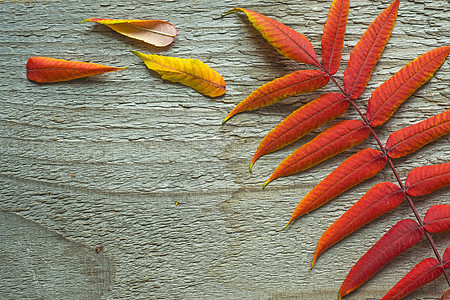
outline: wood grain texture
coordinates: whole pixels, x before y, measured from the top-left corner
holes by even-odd
[[[62,270],[47,269],[50,283],[35,281],[29,276],[20,277],[20,270],[38,271],[39,264],[25,265],[25,252],[15,265],[10,263],[11,251],[21,250],[10,243],[0,243],[0,298],[55,298],[48,294],[39,294],[50,284],[71,299],[336,299],[340,285],[351,267],[367,249],[398,221],[414,215],[405,203],[376,223],[362,229],[324,253],[313,270],[309,270],[316,244],[322,232],[371,187],[381,181],[395,181],[392,172],[386,168],[374,178],[350,190],[325,206],[301,218],[286,231],[281,231],[300,199],[349,155],[367,147],[377,148],[373,138],[303,173],[281,179],[262,191],[261,186],[281,160],[321,131],[317,129],[287,148],[260,158],[250,175],[248,168],[252,155],[267,132],[298,107],[319,96],[320,92],[289,98],[271,107],[236,116],[222,127],[221,121],[232,108],[260,85],[296,70],[309,67],[286,60],[265,42],[244,16],[234,15],[220,18],[221,14],[238,5],[265,14],[297,30],[309,38],[319,55],[321,35],[330,4],[329,0],[299,1],[176,1],[0,1],[1,34],[0,51],[0,209],[4,210],[0,238],[10,240],[9,228],[22,231],[24,235],[49,248],[73,249],[79,257],[95,257],[94,248],[103,246],[102,266],[111,273],[114,261],[115,276],[101,274],[112,279],[82,295],[71,289],[77,285],[60,286]],[[363,107],[374,89],[412,59],[429,50],[450,43],[448,0],[404,1],[400,5],[398,20],[390,40],[358,105]],[[205,97],[185,86],[163,81],[128,50],[202,60],[221,74],[227,83],[227,94],[216,99]],[[377,133],[384,142],[391,132],[449,109],[450,97],[450,64],[448,60],[429,82],[416,92]],[[126,70],[60,84],[40,85],[26,80],[25,65],[28,58],[36,55],[120,66],[131,66]],[[90,17],[133,19],[163,19],[178,27],[178,35],[170,48],[160,50],[120,35],[105,26],[78,23]],[[347,299],[379,298],[418,262],[433,255],[427,241],[423,240],[388,265]],[[336,76],[341,79],[351,49],[375,17],[389,2],[362,0],[351,4],[341,67]],[[449,162],[449,137],[442,137],[415,153],[394,161],[402,178],[414,167]],[[437,299],[448,286],[442,277],[405,299]],[[432,204],[448,204],[449,188],[415,200],[422,217]],[[58,266],[64,261],[64,251],[41,256],[47,265]],[[449,234],[433,236],[441,252],[448,246]],[[28,288],[6,293],[4,278]],[[358,118],[354,110],[348,109],[343,119]],[[322,92],[338,91],[330,83]],[[65,238],[50,238],[57,233]]]

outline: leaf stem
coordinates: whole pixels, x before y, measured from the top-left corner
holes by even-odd
[[[392,161],[387,154],[386,148],[384,147],[373,128],[365,116],[361,111],[353,100],[349,96],[332,75],[328,74],[330,78],[345,96],[349,99],[351,103],[365,123],[369,126],[372,133],[379,147],[383,153],[387,158],[389,165],[393,172],[395,177],[401,188],[405,193],[407,201],[413,212],[420,226],[423,228],[424,226],[422,219],[419,214],[410,196],[406,193],[406,189]],[[430,233],[425,230],[425,234],[429,242],[436,257],[441,265],[443,265],[443,260],[439,253],[432,237]],[[449,286],[450,286],[450,277],[445,267],[443,272]]]

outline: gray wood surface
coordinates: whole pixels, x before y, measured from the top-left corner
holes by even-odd
[[[236,116],[222,127],[221,121],[233,107],[259,85],[297,69],[309,68],[285,59],[263,40],[245,17],[234,14],[220,19],[220,14],[236,6],[245,7],[268,15],[303,33],[313,44],[320,56],[320,38],[331,1],[209,1],[34,1],[0,1],[0,188],[0,299],[336,299],[341,283],[356,260],[397,221],[414,216],[405,203],[373,224],[362,229],[324,253],[312,271],[310,265],[317,241],[324,230],[373,185],[383,180],[395,182],[388,167],[378,175],[297,221],[287,231],[281,231],[300,199],[350,154],[367,147],[377,147],[373,138],[305,172],[275,181],[262,191],[261,186],[282,159],[320,131],[315,131],[291,146],[259,159],[250,175],[248,165],[258,144],[268,131],[295,109],[318,96],[320,92],[290,98],[271,107]],[[424,1],[402,1],[393,34],[365,92],[357,103],[363,108],[374,88],[415,57],[436,47],[450,44],[450,6],[448,0]],[[145,67],[129,50],[200,59],[223,75],[228,87],[226,95],[214,99],[202,96],[188,87],[165,81]],[[429,83],[406,102],[389,122],[376,130],[383,141],[395,130],[449,109],[450,89],[450,63],[448,59]],[[118,66],[131,66],[125,70],[64,83],[46,85],[29,82],[24,74],[27,58],[38,55]],[[104,26],[79,22],[90,17],[167,20],[178,28],[179,34],[171,47],[160,50],[122,36]],[[419,261],[434,255],[425,239],[398,257],[347,299],[378,299]],[[344,62],[363,32],[388,1],[352,1],[344,52]],[[413,167],[448,162],[450,137],[443,137],[413,154],[395,161],[402,179]],[[448,286],[443,277],[412,294],[406,299],[437,299]],[[449,188],[415,199],[421,216],[432,204],[448,204]],[[441,253],[449,243],[449,234],[433,236]],[[355,111],[349,108],[343,119],[357,118]],[[330,83],[323,91],[337,91]],[[337,76],[342,78],[345,62]]]

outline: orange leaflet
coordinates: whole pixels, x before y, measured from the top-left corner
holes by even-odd
[[[298,62],[309,64],[321,68],[321,66],[311,43],[308,39],[298,32],[279,22],[256,12],[242,8],[235,8],[223,14],[225,15],[236,12],[244,12],[253,25],[261,34],[278,52],[286,57],[286,58],[294,60]]]
[[[325,69],[331,75],[335,74],[338,71],[342,54],[343,45],[349,9],[350,0],[334,0],[331,5],[327,20],[324,29],[322,40],[322,59]]]
[[[372,94],[368,102],[367,117],[371,126],[378,126],[387,121],[404,101],[420,87],[428,81],[443,63],[450,52],[450,46],[445,46],[430,51],[420,56],[408,64],[395,74],[389,79],[378,87]]]
[[[226,117],[223,121],[224,123],[236,114],[246,111],[251,111],[263,107],[268,106],[288,97],[314,91],[325,86],[329,80],[329,76],[324,72],[316,70],[300,70],[276,79],[259,87],[246,98],[237,105]]]
[[[442,258],[443,262],[443,265],[445,269],[446,269],[450,268],[450,246],[448,247],[447,247]]]
[[[254,155],[250,165],[250,173],[256,160],[265,154],[273,152],[283,147],[292,143],[311,131],[330,121],[343,114],[346,110],[350,103],[349,99],[343,95],[338,93],[329,93],[319,97],[295,111],[285,119],[266,135],[258,147]]]
[[[116,19],[94,18],[90,18],[81,22],[93,22],[105,25],[117,32],[121,34],[147,43],[159,47],[164,47],[170,45],[174,40],[177,33],[175,26],[165,21],[157,20],[126,20]]]
[[[371,76],[374,67],[378,61],[388,41],[394,26],[397,15],[400,0],[396,0],[379,15],[369,27],[360,40],[351,52],[347,67],[344,73],[344,79],[343,79],[345,91],[349,95],[351,99],[356,99],[362,94]]]
[[[425,145],[438,138],[445,135],[450,132],[450,110],[447,111],[415,124],[399,130],[390,135],[386,143],[386,150],[390,158],[398,158],[414,152]]]
[[[401,299],[412,292],[425,285],[431,282],[440,276],[443,272],[444,267],[440,265],[438,260],[434,258],[429,258],[422,261],[418,264],[399,281],[381,300],[388,300]]]
[[[294,151],[292,154],[282,161],[264,185],[264,187],[270,182],[277,178],[291,175],[307,169],[345,150],[359,144],[367,138],[370,133],[370,128],[364,122],[357,120],[351,120],[347,121],[343,121],[333,126],[319,134],[319,135],[308,143]]]
[[[424,224],[424,228],[427,232],[434,233],[441,233],[446,231],[450,229],[450,205],[434,205],[428,210],[423,220]]]
[[[367,148],[349,157],[315,187],[302,199],[293,213],[286,227],[293,221],[300,216],[317,208],[339,195],[348,189],[377,174],[385,166],[387,159],[385,155],[381,152],[373,149]]]
[[[45,57],[32,57],[28,59],[26,66],[27,70],[27,78],[30,80],[42,83],[49,83],[73,80],[79,78],[125,69],[126,67],[120,68],[91,63],[74,61],[70,61]]]
[[[406,193],[411,196],[422,196],[430,193],[446,186],[450,185],[450,163],[443,164],[435,165],[419,167],[412,170],[408,175],[405,183],[406,189]]]
[[[403,190],[395,184],[387,182],[382,182],[373,187],[325,231],[319,241],[313,259],[312,266],[313,268],[317,258],[327,249],[339,241],[380,216],[394,209],[402,202],[405,197]]]
[[[408,219],[406,219],[399,222],[395,225],[373,246],[364,254],[352,268],[341,286],[339,294],[339,299],[351,292],[360,286],[375,274],[394,258],[401,253],[405,251],[420,241],[424,233],[423,228],[415,221]]]
[[[174,82],[178,82],[191,87],[203,94],[211,97],[215,97],[223,95],[227,89],[222,76],[202,62],[196,59],[184,59],[173,57],[169,57],[153,54],[144,54],[137,51],[130,51],[144,61],[144,62],[148,68],[162,75],[162,78]]]

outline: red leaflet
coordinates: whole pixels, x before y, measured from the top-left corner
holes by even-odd
[[[406,187],[406,191],[408,195],[413,196],[422,196],[449,185],[450,183],[450,163],[446,163],[444,164],[436,165],[420,167],[413,169],[408,175],[405,183]]]
[[[440,276],[443,272],[443,268],[435,258],[429,258],[422,261],[418,264],[399,281],[381,300],[396,300],[402,298],[421,287],[431,282]]]
[[[386,145],[386,149],[389,157],[394,158],[402,157],[417,150],[425,145],[438,138],[450,132],[450,110],[447,111],[415,124],[399,130],[391,134],[388,139]]]
[[[331,5],[327,20],[324,28],[324,32],[322,38],[322,58],[325,69],[331,75],[335,74],[339,68],[341,58],[344,39],[349,9],[350,0],[334,0]]]
[[[331,173],[316,186],[302,199],[293,213],[287,225],[287,226],[298,217],[319,207],[334,198],[348,189],[377,174],[385,166],[387,159],[382,152],[368,148],[367,148],[349,157]]]
[[[386,182],[382,182],[373,187],[357,202],[349,209],[324,232],[318,243],[311,267],[313,267],[317,258],[327,249],[342,239],[373,220],[397,207],[402,202],[405,197],[405,195],[401,188],[392,183]]]
[[[368,102],[367,117],[371,126],[379,126],[388,120],[402,103],[413,93],[430,79],[443,63],[450,52],[450,46],[445,46],[430,51],[420,56],[408,64],[389,79],[378,87],[372,94]]]
[[[446,231],[450,229],[450,205],[433,205],[427,212],[423,220],[424,224],[424,228],[427,232],[434,233],[441,233]]]
[[[266,135],[259,145],[250,165],[250,172],[253,165],[262,155],[273,152],[283,147],[292,143],[311,131],[343,114],[346,110],[350,103],[349,99],[345,98],[342,94],[336,93],[329,93],[319,97],[311,102],[303,106],[295,111],[285,119]]]
[[[324,72],[316,70],[300,70],[276,79],[259,87],[246,98],[237,105],[227,116],[223,121],[224,123],[233,116],[241,112],[254,110],[263,107],[268,106],[288,97],[314,91],[325,86],[329,80],[329,76]]]
[[[48,83],[65,81],[99,74],[109,72],[125,69],[127,67],[118,68],[97,64],[84,62],[70,61],[45,57],[32,57],[28,59],[26,66],[27,70],[27,78],[30,80],[42,83]]]
[[[333,126],[319,134],[319,135],[308,143],[298,149],[280,163],[271,176],[264,185],[264,187],[270,182],[277,178],[294,174],[309,168],[335,155],[360,143],[366,139],[370,133],[370,128],[364,122],[357,120],[351,120],[347,121],[343,121]]]
[[[443,260],[443,264],[445,269],[450,268],[450,246],[448,247],[447,247],[444,253],[442,260]]]
[[[351,52],[347,67],[344,73],[344,87],[346,92],[352,100],[358,98],[363,92],[371,76],[374,67],[379,59],[390,36],[396,19],[400,0],[396,0],[379,15],[369,27],[360,40]]]
[[[395,225],[373,246],[364,254],[352,268],[343,283],[339,293],[339,299],[351,292],[360,286],[375,274],[389,262],[398,255],[411,247],[415,244],[420,241],[424,233],[423,228],[415,221],[408,219],[406,219],[399,222]]]
[[[281,23],[256,12],[242,8],[235,8],[224,14],[223,15],[235,12],[244,12],[252,24],[271,45],[281,54],[287,58],[299,62],[321,67],[312,45],[306,37],[296,31]]]

